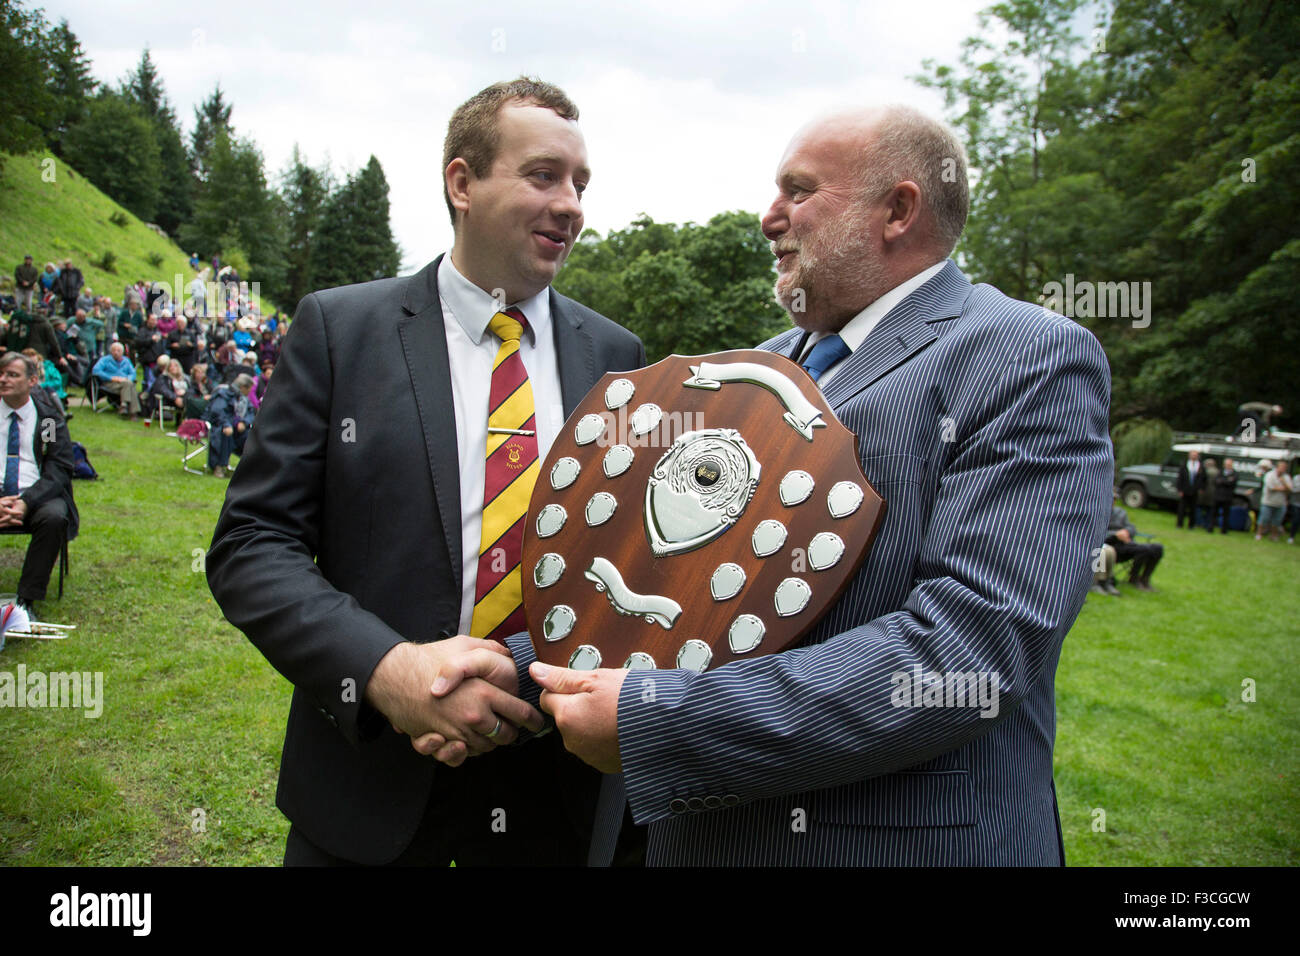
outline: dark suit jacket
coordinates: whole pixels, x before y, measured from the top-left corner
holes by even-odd
[[[42,388],[35,388],[30,392],[37,411],[36,431],[34,437],[34,455],[41,477],[21,496],[27,504],[29,516],[44,503],[56,497],[62,498],[67,506],[69,519],[68,532],[69,541],[77,536],[79,525],[79,514],[73,497],[72,478],[74,463],[72,444],[64,416]],[[54,440],[46,442],[43,438],[47,419],[55,423]],[[0,411],[8,407],[0,401]]]
[[[699,675],[679,670],[632,670],[619,695],[618,730],[628,797],[637,822],[650,824],[647,864],[954,865],[1061,865],[1062,849],[1052,776],[1055,671],[1063,640],[1084,601],[1091,576],[1088,556],[1105,529],[1114,470],[1108,430],[1109,370],[1099,342],[1077,323],[968,280],[952,262],[890,311],[822,389],[837,417],[857,435],[862,470],[888,503],[878,537],[849,588],[798,649],[729,664]],[[917,706],[917,691],[934,674],[944,682],[946,706]],[[971,677],[998,682],[997,707],[974,707]],[[762,347],[793,357],[804,335],[794,328]]]
[[[1179,469],[1176,481],[1176,489],[1181,494],[1187,494],[1195,497],[1206,484],[1206,472],[1204,462],[1198,461],[1195,480],[1191,479],[1189,463],[1185,461]]]
[[[363,691],[377,662],[402,639],[426,643],[457,632],[461,605],[461,517],[454,404],[435,261],[417,275],[316,292],[302,299],[219,519],[206,565],[209,583],[224,613],[294,686],[277,795],[278,806],[313,843],[335,855],[368,864],[392,861],[411,841],[439,773],[454,773],[415,752],[363,699]],[[550,300],[563,403],[567,415],[605,371],[637,368],[645,363],[639,339],[613,322],[551,290]]]

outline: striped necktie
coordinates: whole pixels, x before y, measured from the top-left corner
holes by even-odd
[[[540,469],[532,389],[519,352],[521,335],[526,319],[518,309],[513,308],[494,314],[488,328],[502,341],[494,361],[490,389],[484,503],[474,606],[470,632],[472,636],[498,639],[527,629],[522,604],[520,565],[524,524],[528,505]]]

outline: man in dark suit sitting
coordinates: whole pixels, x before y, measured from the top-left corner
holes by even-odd
[[[74,459],[71,440],[62,414],[38,384],[38,369],[34,361],[12,350],[0,356],[0,438],[7,448],[0,499],[0,529],[19,529],[31,535],[17,590],[17,603],[35,621],[34,605],[45,597],[50,576],[64,539],[76,537],[79,520],[71,485]]]
[[[291,821],[285,864],[570,864],[586,862],[599,775],[565,752],[557,733],[511,747],[522,730],[540,731],[542,714],[517,698],[517,671],[501,640],[523,629],[519,567],[524,511],[542,459],[567,416],[605,371],[640,367],[645,354],[636,336],[548,287],[583,229],[581,197],[590,176],[577,110],[561,90],[544,83],[524,79],[490,86],[458,108],[449,126],[443,161],[445,196],[456,234],[452,250],[413,276],[315,292],[301,301],[219,519],[206,567],[211,588],[226,615],[294,685],[276,803]],[[441,700],[430,693],[441,671],[467,659],[487,662],[483,674]],[[447,767],[428,755],[446,749]]]

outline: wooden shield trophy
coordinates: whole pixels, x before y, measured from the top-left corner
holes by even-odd
[[[569,667],[687,668],[695,671],[785,649],[803,637],[840,596],[864,559],[884,512],[884,502],[860,470],[856,436],[838,421],[815,384],[801,367],[772,352],[747,350],[692,357],[672,356],[639,371],[606,374],[579,405],[556,439],[543,465],[532,496],[523,544],[523,601],[539,661]]]

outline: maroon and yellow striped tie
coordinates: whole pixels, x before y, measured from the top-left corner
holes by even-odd
[[[488,328],[502,340],[494,361],[490,390],[484,502],[474,609],[470,631],[472,636],[498,639],[525,630],[520,571],[523,531],[529,501],[540,469],[533,393],[519,351],[525,316],[515,307],[493,315]]]

